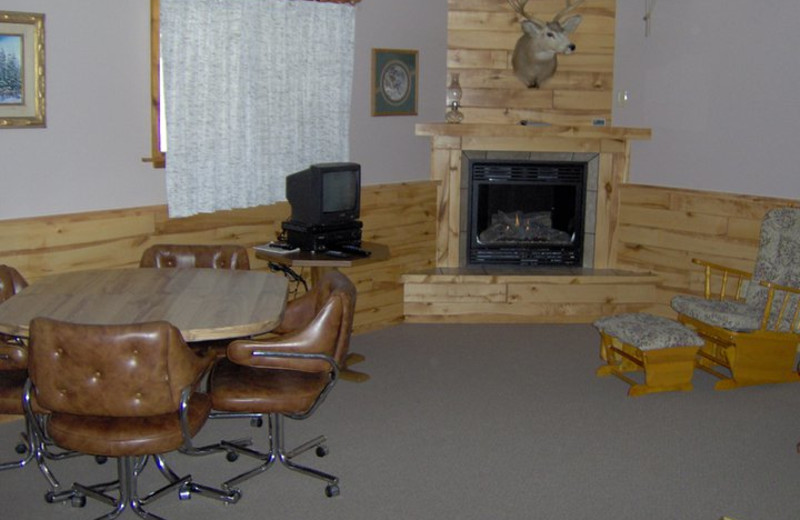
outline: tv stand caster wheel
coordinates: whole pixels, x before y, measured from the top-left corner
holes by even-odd
[[[251,427],[257,428],[261,428],[263,425],[263,418],[261,417],[253,417],[255,418],[251,418],[250,423]]]
[[[340,490],[338,485],[334,484],[329,484],[331,485],[326,486],[325,491],[326,496],[329,497],[334,497],[339,495],[340,494]]]
[[[230,462],[233,462],[239,459],[239,454],[236,452],[234,451],[230,451],[226,453],[226,460]]]
[[[318,446],[315,451],[316,455],[321,458],[327,455],[329,451],[327,447],[325,446]]]
[[[71,506],[75,508],[82,508],[86,506],[87,499],[85,495],[75,494],[77,495],[72,496],[70,500]]]

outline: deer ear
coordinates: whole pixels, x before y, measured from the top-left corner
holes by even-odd
[[[535,36],[540,33],[544,30],[546,26],[538,21],[530,20],[525,20],[521,22],[522,31],[532,36]]]
[[[581,15],[574,15],[569,17],[561,23],[565,33],[569,34],[576,30],[582,19]]]

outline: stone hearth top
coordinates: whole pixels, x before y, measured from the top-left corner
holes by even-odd
[[[416,135],[423,136],[443,136],[464,137],[487,136],[521,137],[554,137],[584,139],[643,140],[649,140],[651,136],[651,128],[637,128],[606,126],[550,125],[543,126],[533,125],[487,124],[482,123],[462,124],[434,123],[415,124]]]

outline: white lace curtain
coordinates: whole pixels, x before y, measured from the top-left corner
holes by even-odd
[[[161,49],[167,125],[168,153],[166,168],[167,196],[170,217],[182,217],[204,212],[256,206],[284,200],[285,176],[316,162],[343,161],[349,158],[349,124],[353,65],[355,10],[351,5],[288,0],[161,0]]]

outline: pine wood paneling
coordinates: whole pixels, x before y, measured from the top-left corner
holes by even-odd
[[[615,34],[616,0],[588,0],[576,10],[584,18],[571,38],[578,50],[569,56],[559,56],[557,73],[538,89],[529,89],[514,76],[511,64],[511,55],[521,32],[517,16],[505,0],[448,0],[448,73],[459,73],[463,90],[462,107],[466,123],[493,123],[516,124],[522,120],[535,120],[555,124],[591,124],[593,119],[604,118],[611,123]],[[564,0],[539,0],[528,3],[527,12],[537,18],[548,20],[566,5]]]
[[[616,260],[617,267],[647,270],[658,274],[661,278],[654,302],[659,312],[666,315],[673,315],[668,305],[671,298],[678,293],[703,294],[703,274],[700,268],[692,263],[692,258],[700,258],[747,271],[752,270],[757,252],[761,219],[769,209],[782,206],[800,206],[800,202],[792,200],[627,184],[620,187],[621,199]]]
[[[164,205],[151,207],[0,221],[0,234],[3,238],[0,262],[14,266],[31,282],[47,274],[97,268],[128,268],[136,266],[144,249],[155,243],[176,243],[239,244],[248,247],[273,239],[280,228],[280,223],[289,216],[289,204],[279,203],[274,205],[202,215],[180,219],[169,219]],[[435,217],[437,184],[433,182],[417,182],[363,187],[362,193],[363,240],[385,243],[390,248],[391,258],[387,261],[342,270],[356,283],[359,294],[355,324],[356,333],[400,322],[403,318],[403,291],[399,279],[406,270],[431,268],[434,264]],[[267,269],[267,264],[251,255],[251,266],[256,269]]]

